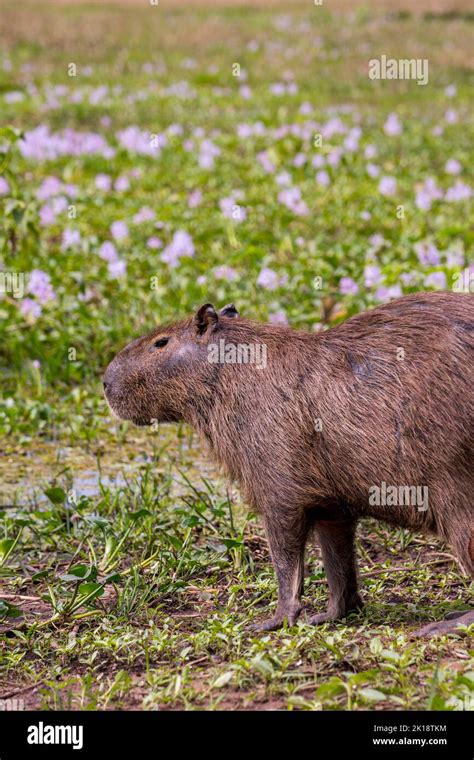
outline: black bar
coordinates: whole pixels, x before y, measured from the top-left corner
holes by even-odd
[[[474,756],[474,713],[465,711],[453,712],[264,712],[38,712],[0,712],[0,760],[16,760],[23,757],[54,758],[93,758],[107,752],[110,759],[123,758],[182,756],[186,753],[225,760],[229,753],[245,758],[259,756],[268,758],[269,753],[292,757],[302,752],[323,760],[336,760],[345,752],[350,759],[356,753],[363,753],[361,757],[453,758],[471,760]],[[82,727],[82,747],[75,750],[71,744],[31,744],[28,739],[67,739],[79,745],[81,738],[78,727]],[[56,735],[53,726],[70,727]]]

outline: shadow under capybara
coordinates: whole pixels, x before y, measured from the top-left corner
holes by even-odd
[[[450,545],[465,573],[474,576],[474,298],[469,294],[415,293],[355,316],[325,332],[315,334],[241,318],[232,304],[217,312],[211,304],[202,305],[194,316],[156,329],[126,346],[111,362],[104,377],[105,394],[112,410],[121,418],[139,424],[186,421],[204,435],[218,461],[241,488],[247,503],[262,516],[279,587],[277,612],[257,627],[266,631],[295,622],[301,610],[305,545],[310,533],[317,534],[329,587],[328,611],[308,617],[310,623],[319,623],[339,618],[360,607],[354,541],[358,519],[369,516],[393,524],[436,534]],[[474,610],[453,619],[425,626],[420,634],[444,632],[460,624],[474,623]]]

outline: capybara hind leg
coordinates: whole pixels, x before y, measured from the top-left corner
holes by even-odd
[[[329,586],[329,600],[326,612],[310,616],[307,621],[311,624],[318,624],[343,618],[351,612],[360,609],[363,604],[358,592],[355,546],[355,537],[356,523],[352,521],[335,522],[325,521],[319,521],[316,525],[316,537],[321,549],[323,562]]]
[[[471,525],[463,529],[461,526],[457,525],[455,534],[450,537],[450,542],[463,570],[472,577],[474,577],[474,531],[471,530]],[[413,634],[416,637],[420,637],[442,635],[455,632],[460,632],[460,626],[468,626],[474,623],[474,609],[467,612],[453,612],[447,615],[445,620],[434,622],[424,626]]]
[[[252,625],[251,629],[255,631],[265,631],[274,630],[282,626],[286,619],[291,626],[295,623],[301,611],[301,596],[303,588],[304,572],[304,554],[309,525],[307,521],[306,515],[279,515],[274,513],[264,520],[272,561],[277,577],[279,589],[277,609],[274,616]]]
[[[466,613],[462,613],[455,617],[438,622],[434,622],[427,625],[418,630],[414,634],[415,637],[424,637],[442,635],[450,633],[461,633],[460,626],[468,626],[474,623],[474,610],[471,610]]]

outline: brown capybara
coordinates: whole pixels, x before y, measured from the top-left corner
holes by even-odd
[[[257,628],[267,631],[296,621],[301,609],[305,545],[310,532],[317,534],[329,586],[328,611],[308,617],[310,622],[319,623],[343,617],[363,604],[358,592],[354,539],[358,520],[365,516],[438,535],[450,545],[464,571],[474,577],[474,298],[468,294],[418,292],[356,316],[319,335],[244,319],[231,304],[218,312],[208,302],[191,318],[158,328],[127,345],[109,364],[103,382],[109,405],[119,417],[139,424],[186,421],[206,438],[217,460],[239,485],[248,504],[262,515],[280,592],[276,613]],[[460,624],[474,623],[474,610],[449,621],[427,626],[419,633],[445,632]]]

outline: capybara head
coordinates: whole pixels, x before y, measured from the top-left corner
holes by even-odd
[[[106,370],[103,381],[106,398],[113,412],[119,417],[139,425],[147,425],[164,422],[176,422],[186,419],[186,413],[190,405],[195,405],[198,396],[204,396],[212,386],[214,377],[217,370],[216,365],[208,361],[208,346],[225,327],[228,322],[239,316],[234,304],[229,304],[217,313],[211,303],[205,303],[191,318],[157,328],[148,334],[131,342],[115,357]]]

